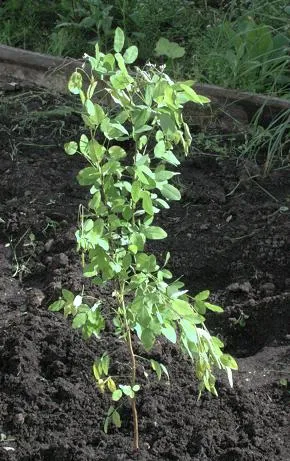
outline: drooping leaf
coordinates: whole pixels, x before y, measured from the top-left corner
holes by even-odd
[[[147,328],[146,328],[142,331],[141,340],[143,345],[145,349],[145,350],[149,351],[153,346],[155,341],[155,336],[151,330]]]
[[[198,95],[193,89],[186,85],[181,83],[180,86],[183,90],[187,97],[188,95],[189,99],[189,100],[195,103],[202,104],[207,103],[211,102],[209,101],[211,100],[204,96]]]
[[[121,389],[118,389],[114,391],[112,395],[112,400],[115,401],[119,401],[123,394]]]
[[[142,191],[142,206],[146,213],[150,214],[148,215],[153,215],[154,213],[152,201],[150,193],[148,191],[144,191],[143,193]]]
[[[170,184],[164,184],[161,188],[161,192],[164,197],[170,200],[174,200],[177,201],[181,199],[181,195],[178,189]]]
[[[76,71],[71,75],[68,85],[68,88],[71,93],[76,94],[80,94],[80,92],[82,88],[82,76],[80,72]]]
[[[78,146],[76,142],[72,141],[70,142],[65,144],[64,146],[65,152],[69,155],[73,155],[77,152]]]
[[[156,372],[158,379],[159,381],[161,378],[161,376],[162,372],[160,364],[156,361],[152,359],[150,361],[152,369]]]
[[[65,305],[65,301],[61,299],[59,300],[58,300],[54,302],[49,306],[49,310],[53,312],[57,312],[63,309],[64,305]]]
[[[206,308],[214,312],[221,313],[223,312],[223,309],[219,306],[211,304],[212,303],[205,302],[205,304]]]
[[[148,239],[157,240],[163,239],[167,237],[167,233],[160,227],[156,226],[151,226],[144,229],[144,233],[145,235]]]
[[[121,421],[120,415],[118,411],[116,409],[112,414],[112,421],[114,425],[118,428],[120,428],[122,424]]]
[[[175,344],[176,342],[177,337],[176,336],[176,332],[172,325],[168,324],[166,326],[161,329],[162,334],[171,342]]]
[[[74,318],[72,322],[72,327],[76,329],[81,327],[86,323],[87,319],[87,314],[85,313],[78,313]]]
[[[235,370],[238,370],[238,366],[236,361],[235,360],[231,355],[227,354],[223,354],[220,358],[220,362],[221,361],[223,365]]]

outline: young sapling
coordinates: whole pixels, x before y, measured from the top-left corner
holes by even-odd
[[[116,334],[127,346],[131,375],[129,382],[120,381],[110,375],[110,357],[106,352],[94,362],[93,371],[99,391],[111,393],[112,402],[105,420],[105,432],[112,422],[116,427],[121,427],[121,417],[118,410],[121,399],[128,398],[131,404],[133,419],[133,450],[139,449],[138,418],[136,399],[140,386],[137,375],[137,357],[134,351],[133,341],[139,341],[146,352],[152,348],[158,337],[162,336],[172,343],[180,346],[193,362],[201,393],[205,389],[216,395],[214,367],[225,370],[232,386],[232,369],[237,369],[237,364],[231,356],[222,352],[223,343],[216,337],[210,335],[204,323],[206,311],[222,312],[221,308],[208,302],[209,292],[204,291],[192,298],[181,281],[172,281],[172,274],[166,267],[170,256],[168,252],[163,264],[159,263],[154,255],[146,250],[146,241],[166,238],[166,231],[154,223],[154,217],[163,209],[168,209],[170,201],[181,199],[180,191],[170,182],[178,173],[174,170],[180,163],[174,152],[178,144],[187,155],[191,142],[190,131],[182,116],[183,105],[189,101],[202,105],[210,101],[192,90],[193,81],[175,82],[161,69],[149,64],[143,69],[136,67],[131,72],[127,67],[137,60],[138,52],[137,46],[131,46],[123,52],[125,38],[122,30],[118,27],[115,32],[113,53],[102,54],[97,43],[94,56],[86,56],[89,65],[75,71],[69,81],[69,90],[80,97],[83,109],[82,114],[85,130],[78,141],[71,141],[64,146],[68,155],[80,154],[89,164],[78,173],[78,183],[89,188],[90,199],[86,208],[82,207],[80,225],[76,235],[78,248],[82,255],[83,275],[90,278],[95,285],[111,284],[116,303],[113,308],[99,300],[92,306],[85,302],[83,294],[75,295],[66,289],[62,290],[62,297],[50,306],[51,311],[64,311],[64,316],[73,316],[72,327],[81,329],[85,338],[100,336],[105,326],[104,313],[111,313]],[[165,365],[152,359],[149,364],[160,380],[162,374],[169,377]],[[95,94],[106,94],[114,104],[100,105]]]

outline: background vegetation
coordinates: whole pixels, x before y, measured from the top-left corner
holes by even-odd
[[[80,57],[84,52],[91,53],[96,40],[105,51],[112,50],[113,32],[117,26],[123,27],[128,39],[128,45],[134,42],[139,46],[141,63],[151,59],[156,61],[156,45],[160,37],[179,44],[184,50],[172,66],[176,77],[193,77],[199,81],[257,92],[269,93],[289,98],[290,6],[288,0],[230,0],[145,0],[52,0],[43,2],[38,0],[5,0],[0,3],[0,43],[61,56]]]

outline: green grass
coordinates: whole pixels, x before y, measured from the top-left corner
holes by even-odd
[[[289,0],[225,0],[221,2],[213,0],[54,0],[47,1],[32,0],[4,0],[0,7],[0,43],[59,56],[81,57],[85,52],[89,54],[94,53],[94,45],[97,41],[106,52],[112,50],[114,30],[118,25],[126,32],[128,44],[136,44],[139,49],[139,65],[149,60],[163,64],[164,57],[157,57],[155,51],[156,44],[161,37],[177,43],[185,49],[185,56],[168,64],[168,72],[173,72],[175,79],[192,78],[197,81],[254,92],[264,93],[290,99],[290,9]],[[208,152],[214,152],[222,157],[229,151],[234,155],[240,155],[255,159],[263,157],[265,175],[273,168],[289,164],[287,133],[289,129],[289,112],[274,120],[267,129],[260,127],[258,113],[243,143],[239,139],[240,149],[235,146],[235,141],[229,136],[228,143],[220,133],[203,133],[195,139],[196,149]]]
[[[122,0],[54,0],[43,2],[35,0],[5,0],[0,6],[0,18],[2,26],[0,32],[0,43],[61,56],[81,57],[84,52],[93,52],[93,45],[97,40],[108,52],[112,45],[113,32],[116,26],[122,27],[127,34],[129,42],[138,44],[141,62],[150,59],[156,61],[155,46],[160,37],[164,37],[179,44],[185,48],[186,52],[184,57],[176,61],[175,70],[176,76],[193,77],[200,81],[257,92],[269,93],[289,97],[289,85],[290,13],[287,0],[235,0],[220,2],[213,2],[209,0]],[[219,3],[223,3],[223,7],[210,7]]]

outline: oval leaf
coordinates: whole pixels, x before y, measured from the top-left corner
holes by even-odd
[[[114,40],[114,51],[117,53],[121,51],[123,49],[125,38],[123,30],[119,27],[117,27],[115,31]]]
[[[156,226],[151,226],[147,228],[145,228],[144,232],[145,236],[149,239],[158,240],[163,239],[167,237],[167,233],[160,227]]]
[[[123,57],[126,64],[132,64],[137,59],[138,55],[138,49],[137,47],[133,45],[134,46],[130,46],[125,52]]]
[[[67,143],[64,145],[64,149],[67,155],[73,155],[77,152],[78,146],[76,142],[72,141],[72,142]]]

